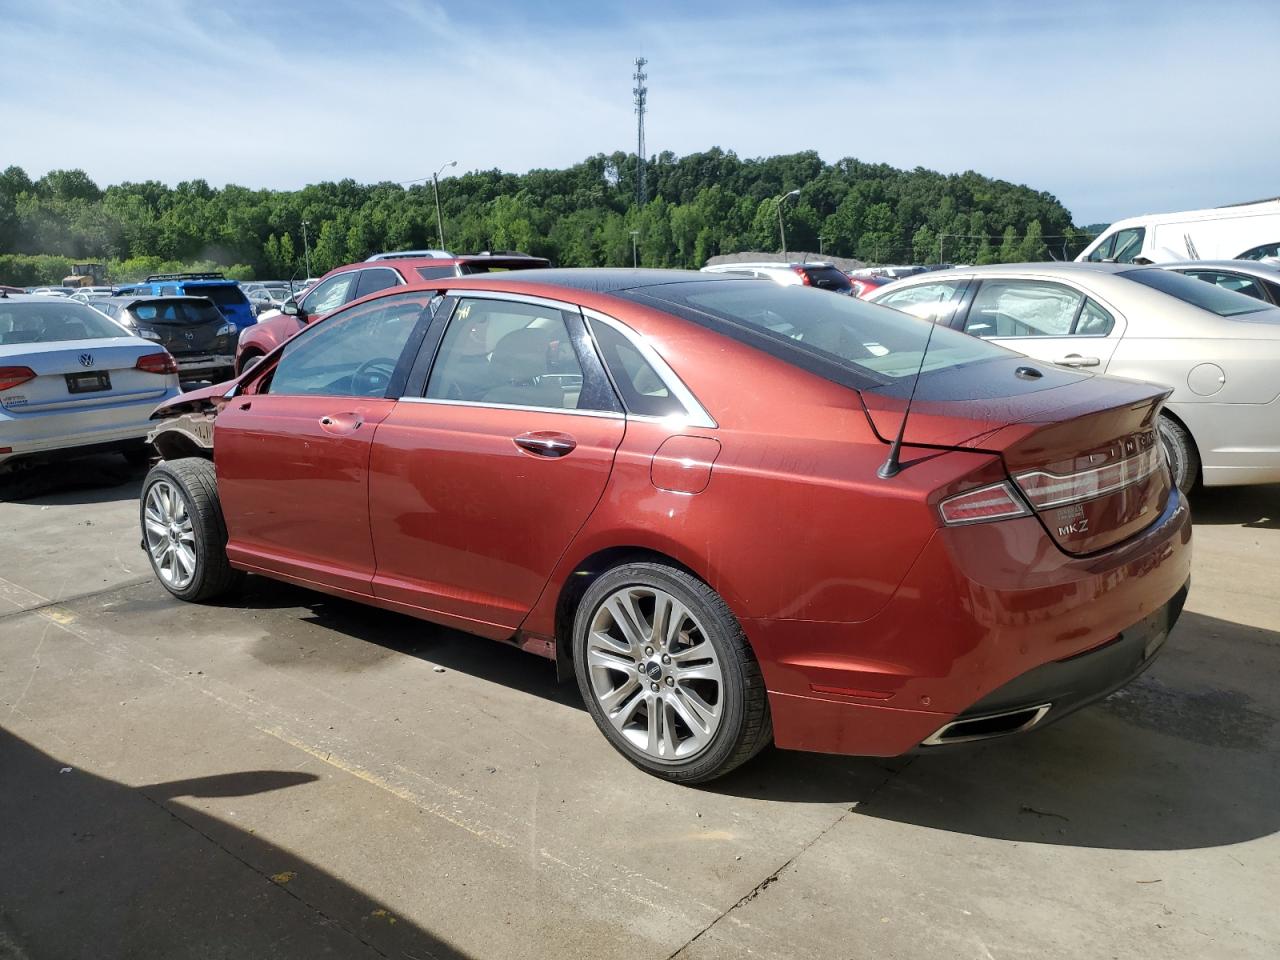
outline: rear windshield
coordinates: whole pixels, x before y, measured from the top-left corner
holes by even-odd
[[[878,386],[916,374],[930,329],[934,331],[923,370],[934,371],[1011,355],[1004,348],[881,306],[803,286],[781,286],[770,282],[736,281],[680,283],[644,288],[634,294],[675,307],[678,313],[825,376],[825,372],[804,362],[806,356],[838,365],[842,369],[856,375],[854,386]]]
[[[846,292],[852,290],[852,285],[847,275],[833,266],[815,267],[800,267],[808,278],[811,285],[820,289]]]
[[[50,302],[29,302],[7,303],[0,300],[0,345],[31,343],[45,343],[86,339],[124,338],[130,336],[125,330],[94,309],[73,301],[50,298]]]
[[[1226,318],[1267,310],[1269,306],[1254,298],[1178,273],[1157,268],[1124,271],[1120,276],[1167,294],[1179,300]]]
[[[220,312],[209,300],[201,298],[185,300],[166,300],[135,303],[128,308],[130,313],[140,322],[150,322],[196,324],[223,320]]]
[[[208,298],[221,307],[228,306],[242,305],[247,303],[246,297],[237,285],[230,283],[225,284],[187,284],[186,292]]]

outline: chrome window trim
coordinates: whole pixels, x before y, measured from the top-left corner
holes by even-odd
[[[644,336],[622,322],[593,309],[580,308],[582,313],[587,319],[606,324],[628,340],[654,370],[667,388],[683,407],[686,412],[682,418],[678,413],[659,417],[627,414],[628,418],[648,422],[668,422],[679,421],[685,426],[713,429],[718,428],[718,424],[673,370],[651,345]]]
[[[553,299],[520,293],[500,291],[460,289],[455,288],[446,291],[446,295],[460,299],[475,299],[498,300],[510,302],[522,303],[575,313],[579,313],[583,311],[578,305]]]
[[[622,420],[627,416],[619,412],[586,410],[570,408],[559,408],[514,404],[456,400],[437,398],[402,396],[400,402],[495,409],[504,410],[573,415]]]

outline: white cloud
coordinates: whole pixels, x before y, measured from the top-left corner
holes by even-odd
[[[650,59],[649,149],[685,153],[717,144],[747,157],[815,148],[829,161],[845,157],[954,171],[970,168],[1053,192],[1084,222],[1147,210],[1229,202],[1280,192],[1274,178],[1275,137],[1269,118],[1277,71],[1273,47],[1280,16],[1275,3],[1232,0],[1216,5],[1209,23],[1201,6],[1135,8],[1095,4],[1041,11],[1011,4],[835,7],[710,10],[698,16],[664,13],[633,22],[503,20],[500,11],[407,0],[376,8],[353,6],[289,16],[185,2],[47,0],[38,7],[7,15],[7,55],[0,63],[0,116],[6,117],[6,157],[37,175],[52,167],[84,167],[97,181],[192,179],[283,187],[349,176],[362,181],[416,179],[455,157],[461,169],[561,166],[598,152],[632,149],[631,60],[639,51]]]

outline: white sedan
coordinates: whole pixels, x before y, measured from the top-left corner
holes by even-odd
[[[1205,485],[1280,483],[1280,307],[1158,267],[1103,263],[1032,263],[958,269],[925,273],[881,287],[866,299],[991,340],[1036,359],[1077,369],[1149,381],[1173,388],[1160,419],[1160,431],[1176,481],[1184,491],[1201,479]]]
[[[56,457],[114,450],[136,459],[145,457],[150,412],[160,403],[180,393],[176,364],[171,355],[157,344],[135,336],[94,309],[66,298],[0,294],[0,473],[12,471],[25,462]]]

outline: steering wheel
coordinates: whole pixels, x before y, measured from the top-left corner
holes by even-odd
[[[351,389],[354,394],[362,396],[366,395],[375,396],[384,394],[397,365],[397,360],[389,357],[375,357],[362,362],[351,376]]]

